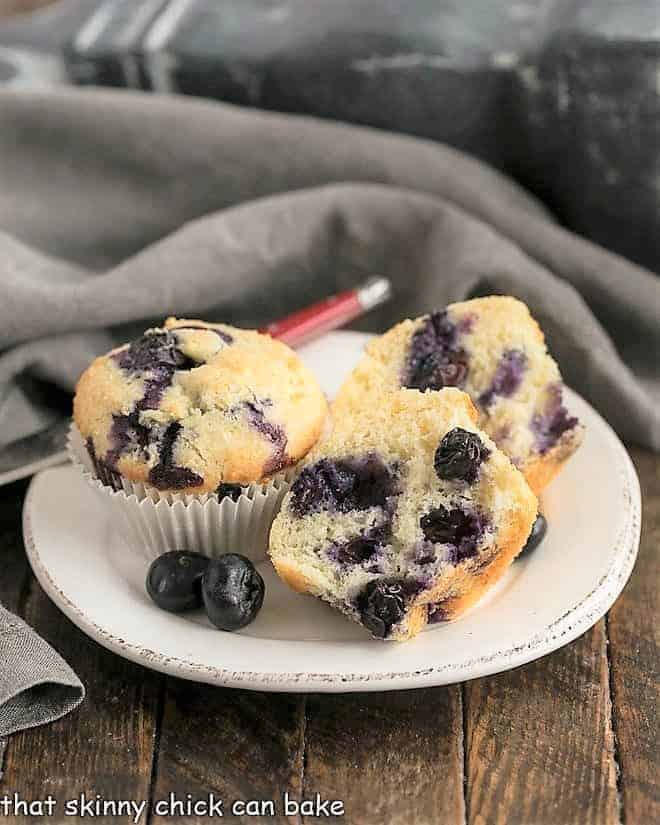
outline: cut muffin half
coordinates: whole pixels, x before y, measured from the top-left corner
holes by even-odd
[[[376,638],[404,640],[415,635],[429,622],[447,621],[459,615],[497,581],[524,545],[537,513],[537,501],[522,475],[476,424],[477,413],[468,396],[454,388],[431,393],[402,390],[379,397],[360,413],[338,419],[332,432],[304,460],[271,530],[269,553],[279,576],[294,589],[320,597],[366,627]]]
[[[551,480],[581,443],[584,428],[567,412],[562,399],[563,383],[557,364],[547,352],[543,334],[524,303],[507,296],[493,296],[453,304],[440,311],[412,320],[405,320],[368,344],[365,355],[341,388],[335,403],[335,416],[348,415],[370,403],[369,398],[404,387],[426,392],[454,385],[468,393],[479,411],[479,424],[524,474],[533,490],[538,494]]]

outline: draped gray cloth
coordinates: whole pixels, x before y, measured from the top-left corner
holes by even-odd
[[[83,700],[84,688],[74,673],[55,651],[23,622],[0,606],[0,738],[20,730],[43,724],[59,718],[77,706]]]
[[[181,98],[101,90],[68,90],[54,92],[0,92],[0,445],[42,427],[52,417],[44,387],[72,390],[78,375],[94,355],[170,313],[251,325],[267,322],[377,272],[393,279],[395,299],[363,321],[364,329],[381,330],[399,319],[472,296],[498,292],[522,298],[540,322],[568,383],[597,407],[624,438],[656,449],[660,448],[660,278],[560,228],[540,204],[501,174],[443,145],[356,127]]]
[[[0,346],[0,395],[14,398],[0,410],[0,439],[7,441],[29,430],[38,411],[31,398],[17,397],[15,376],[23,374],[69,389],[91,356],[128,332],[125,323],[161,319],[168,313],[205,316],[243,323],[264,322],[377,271],[395,283],[396,299],[365,323],[378,330],[399,318],[475,294],[510,292],[525,300],[542,325],[568,382],[594,404],[625,439],[660,448],[659,376],[660,330],[660,279],[557,226],[535,200],[497,172],[442,145],[351,126],[266,113],[188,99],[125,92],[65,90],[54,93],[1,93],[0,98]]]

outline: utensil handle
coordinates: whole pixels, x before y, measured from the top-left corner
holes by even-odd
[[[390,298],[391,294],[391,284],[388,279],[380,277],[372,277],[359,287],[336,294],[270,324],[260,330],[293,347],[299,346],[321,336],[327,332],[344,326]]]

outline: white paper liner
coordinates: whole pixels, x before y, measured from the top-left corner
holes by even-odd
[[[116,523],[131,550],[139,551],[149,562],[170,550],[186,550],[200,552],[213,558],[228,552],[242,553],[256,563],[265,559],[270,528],[293,478],[293,469],[275,476],[271,481],[246,487],[236,502],[227,497],[221,500],[214,494],[192,495],[164,493],[141,483],[133,483],[118,475],[101,480],[98,476],[81,435],[72,422],[66,447],[73,465],[78,467],[86,480],[116,517]]]

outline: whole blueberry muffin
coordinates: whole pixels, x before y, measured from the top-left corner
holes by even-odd
[[[141,482],[164,492],[204,493],[219,490],[224,493],[267,478],[301,459],[319,438],[328,407],[317,381],[291,349],[266,335],[221,324],[168,318],[162,328],[148,329],[141,338],[96,359],[79,379],[74,402],[74,420],[101,478],[116,474],[133,482]]]
[[[412,320],[405,320],[368,344],[365,355],[340,390],[335,407],[338,416],[369,403],[368,398],[404,387],[425,391],[457,386],[469,394],[479,413],[479,425],[522,471],[533,490],[538,493],[548,484],[582,441],[583,429],[576,418],[569,415],[562,401],[563,383],[557,364],[547,352],[543,334],[525,304],[512,297],[494,296],[449,305],[446,309]]]
[[[303,460],[271,530],[269,553],[279,576],[296,590],[319,596],[367,628],[376,638],[404,640],[417,634],[426,624],[455,618],[495,583],[524,546],[537,513],[537,501],[521,473],[476,424],[477,413],[468,396],[455,388],[432,393],[403,390],[385,395],[353,416],[336,419],[334,430]]]

